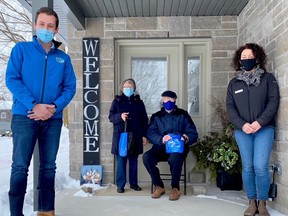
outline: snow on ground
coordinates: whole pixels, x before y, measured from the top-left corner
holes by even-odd
[[[55,185],[56,193],[64,189],[80,189],[74,196],[89,197],[89,194],[85,194],[80,188],[80,182],[73,179],[69,176],[69,132],[67,128],[63,127],[62,130],[60,145],[57,160],[56,184]],[[9,187],[9,183],[11,167],[12,143],[12,138],[6,137],[0,137],[0,216],[10,216],[9,209],[8,195]],[[25,216],[36,216],[36,212],[33,211],[33,162],[32,160],[29,172],[28,181],[27,192],[25,197],[25,201],[24,208],[23,212]],[[220,196],[206,196],[202,195],[197,197],[202,198],[206,198],[217,199],[225,201],[232,199],[230,202],[239,204],[238,200],[230,196],[222,198],[227,195],[223,194]],[[284,215],[270,208],[269,209],[271,216],[284,216]]]
[[[0,216],[6,216],[10,215],[9,211],[9,207],[8,196],[11,167],[12,159],[11,161],[12,149],[12,138],[6,137],[0,137],[0,191]],[[61,190],[65,188],[80,188],[80,183],[69,176],[69,133],[67,128],[63,127],[62,130],[60,145],[57,160],[56,184],[55,185],[56,192]],[[23,212],[25,216],[32,216],[36,215],[36,212],[33,212],[33,158],[31,164],[29,171],[27,191],[25,198],[24,208]]]

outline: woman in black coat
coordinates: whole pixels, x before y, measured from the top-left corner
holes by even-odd
[[[116,156],[117,165],[116,176],[117,192],[123,193],[126,182],[126,168],[127,160],[129,160],[129,178],[130,188],[140,192],[141,189],[138,185],[138,156],[143,153],[143,145],[147,144],[146,134],[147,130],[148,120],[147,114],[144,103],[140,98],[140,96],[135,94],[136,86],[136,82],[132,79],[123,80],[120,91],[120,95],[116,95],[116,96],[112,103],[109,114],[109,119],[113,124],[113,137],[111,153]],[[129,151],[129,154],[125,157],[121,157],[119,154],[119,150],[118,148],[120,135],[124,130],[124,126],[125,120],[127,123],[127,132],[132,132],[134,140],[133,145],[132,152]]]
[[[268,216],[270,215],[266,207],[266,200],[268,200],[268,195],[270,183],[269,163],[274,141],[276,122],[275,120],[279,106],[280,99],[279,88],[277,81],[273,74],[266,71],[267,57],[263,47],[254,43],[247,43],[236,50],[231,64],[235,70],[235,77],[229,83],[227,90],[226,106],[230,122],[234,125],[234,135],[239,148],[242,160],[242,177],[246,195],[249,201],[249,206],[244,213],[245,216],[257,215],[256,214]]]

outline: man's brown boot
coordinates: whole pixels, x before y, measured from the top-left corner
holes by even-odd
[[[169,200],[172,201],[178,200],[180,196],[180,192],[177,188],[173,188],[169,197]]]
[[[151,197],[155,199],[162,197],[160,196],[164,194],[165,194],[165,189],[159,186],[156,186],[156,187]]]
[[[38,211],[37,216],[55,216],[55,215],[54,211],[49,211],[47,212],[39,212]]]
[[[262,200],[261,199],[258,203],[258,206],[259,216],[270,216],[270,215],[266,207],[266,201]]]
[[[249,201],[249,206],[244,213],[244,216],[255,216],[256,213],[258,213],[257,204],[256,200],[254,199],[253,199]]]

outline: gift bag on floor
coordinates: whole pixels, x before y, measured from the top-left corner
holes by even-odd
[[[124,133],[123,131],[120,135],[119,144],[119,154],[121,157],[125,157],[133,152],[134,144],[133,133],[131,132],[127,132],[127,121],[125,121],[124,128]]]

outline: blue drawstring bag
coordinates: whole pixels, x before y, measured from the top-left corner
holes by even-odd
[[[184,142],[185,141],[181,140],[181,135],[179,134],[169,134],[169,137],[170,135],[172,139],[171,139],[167,141],[166,142],[166,153],[183,153],[184,149]]]

